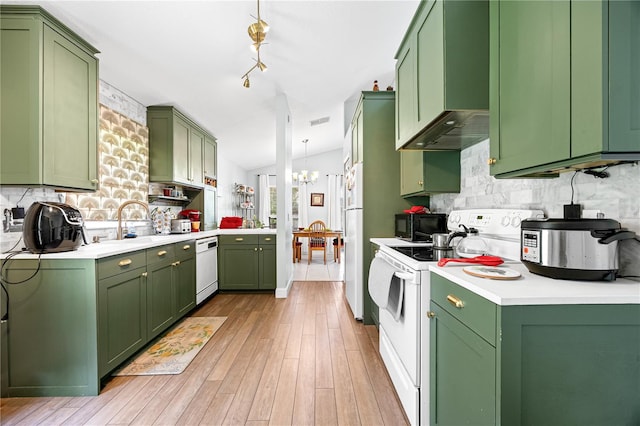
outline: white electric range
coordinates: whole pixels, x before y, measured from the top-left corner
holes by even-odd
[[[396,269],[395,275],[403,281],[403,303],[400,317],[397,321],[393,314],[385,309],[379,309],[379,350],[407,416],[412,425],[429,424],[429,323],[425,313],[429,310],[430,296],[430,280],[429,267],[436,264],[442,254],[430,244],[409,242],[393,238],[372,238],[371,242],[378,244],[380,248],[376,256],[383,259]],[[478,234],[486,243],[488,250],[487,254],[501,256],[506,262],[519,260],[520,252],[520,222],[525,218],[544,218],[543,212],[539,210],[494,209],[454,210],[448,216],[447,228],[451,231],[462,231],[461,225],[478,230]],[[461,240],[457,238],[453,242],[454,246]]]

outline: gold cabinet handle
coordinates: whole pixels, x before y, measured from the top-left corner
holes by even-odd
[[[239,241],[237,242],[243,241],[243,238],[241,237],[237,237],[239,238],[235,238],[235,241]]]
[[[497,159],[492,157],[488,159],[487,164],[490,165],[495,165],[497,161]]]
[[[131,264],[132,262],[132,260],[130,259],[123,259],[125,260],[121,260],[118,264],[120,266],[126,266]]]
[[[257,251],[258,249],[259,248],[254,248],[254,251]]]
[[[147,272],[143,272],[141,275],[141,276],[146,278],[148,275],[148,273]]]
[[[175,267],[179,266],[181,262],[179,261],[175,261],[177,262],[173,262],[171,265]]]
[[[423,181],[421,180],[419,180],[418,183],[419,186],[423,186]]]
[[[181,248],[186,251],[187,250],[189,250],[191,246],[188,244],[186,245],[185,245]]]
[[[92,178],[90,182],[94,184],[98,184],[99,182],[99,180],[94,178],[93,180]]]
[[[263,251],[263,248],[261,247],[258,249],[261,251]]]
[[[162,250],[158,252],[157,255],[158,256],[163,256],[167,254],[167,251],[166,250]]]
[[[447,297],[447,301],[451,303],[454,306],[459,309],[461,309],[465,306],[463,301],[459,298],[453,295],[449,294]]]
[[[266,241],[271,241],[271,238],[270,237],[266,237],[265,240]]]
[[[434,318],[436,315],[436,313],[432,311],[427,311],[426,316],[429,318]]]

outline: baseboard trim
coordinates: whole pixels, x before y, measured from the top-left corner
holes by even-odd
[[[275,297],[278,298],[287,298],[293,283],[293,277],[289,278],[289,279],[285,288],[277,288],[275,293]]]

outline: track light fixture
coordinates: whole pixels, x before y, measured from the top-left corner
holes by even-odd
[[[249,26],[247,31],[250,37],[253,42],[250,46],[253,51],[257,53],[257,57],[256,64],[251,67],[242,77],[243,81],[243,87],[250,88],[249,75],[256,68],[263,72],[267,70],[267,66],[261,61],[260,54],[260,49],[266,37],[266,34],[270,28],[268,24],[260,18],[260,9],[259,0],[257,0],[257,16],[256,21]]]

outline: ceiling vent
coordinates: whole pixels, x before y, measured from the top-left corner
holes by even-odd
[[[310,121],[310,125],[313,126],[319,125],[322,124],[329,122],[330,118],[328,115],[327,117],[323,117],[318,119],[312,120]]]

